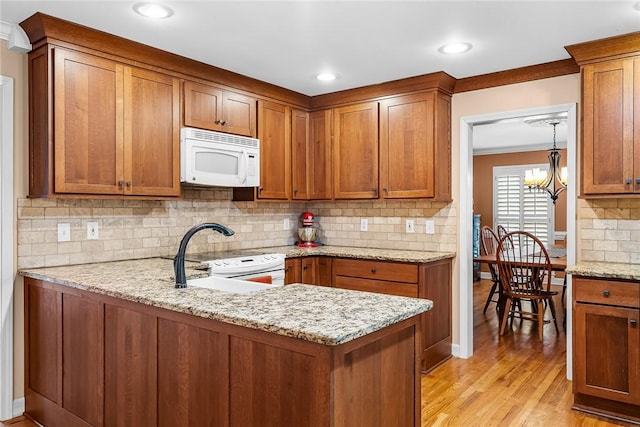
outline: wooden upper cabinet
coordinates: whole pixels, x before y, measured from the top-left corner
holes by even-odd
[[[310,113],[309,144],[309,159],[307,164],[307,168],[309,172],[309,198],[313,200],[326,199],[331,199],[333,191],[332,176],[332,110],[322,110]]]
[[[381,198],[427,198],[435,196],[434,177],[435,166],[434,93],[427,93],[415,95],[404,96],[383,100],[380,105],[380,150]]]
[[[184,122],[185,126],[225,132],[252,137],[256,137],[256,102],[255,98],[214,86],[188,81],[184,82]]]
[[[332,114],[331,110],[325,110],[308,113],[294,109],[292,116],[292,199],[297,200],[313,200],[330,199],[332,195],[331,130],[331,120]]]
[[[640,170],[640,147],[634,150],[634,59],[624,59],[585,65],[582,70],[583,84],[583,154],[582,173],[584,194],[633,193],[635,181],[640,191],[640,173],[635,175],[634,170]],[[640,95],[640,87],[635,91]],[[634,157],[637,161],[634,168]]]
[[[258,104],[258,132],[260,143],[260,185],[257,196],[261,199],[281,199],[288,200],[291,196],[291,109],[285,105],[261,100]]]
[[[378,129],[378,102],[373,101],[334,109],[333,137],[334,141],[333,149],[334,195],[335,199],[362,199],[378,197],[378,168],[379,164]]]
[[[179,106],[179,80],[156,72],[127,67],[125,71],[125,162],[125,194],[137,195],[180,196]]]
[[[307,200],[310,198],[309,189],[310,184],[309,179],[309,163],[311,156],[309,152],[309,113],[299,110],[292,110],[291,127],[292,149],[291,153],[292,195],[293,200]]]
[[[30,54],[30,88],[34,89],[30,95],[31,122],[30,143],[30,196],[36,197],[66,194],[175,197],[180,195],[179,166],[179,79],[156,72],[132,67],[101,57],[46,45]],[[52,109],[40,108],[50,102],[54,103]],[[53,143],[48,139],[53,131]]]
[[[55,192],[64,193],[108,194],[122,194],[123,186],[118,182],[124,179],[123,153],[124,149],[124,108],[123,104],[124,94],[123,65],[102,58],[57,48],[54,51],[54,130]],[[47,79],[46,75],[35,75],[31,73],[31,79]],[[43,116],[41,120],[46,122],[48,118]],[[39,101],[32,98],[32,104]],[[32,164],[32,168],[40,166]]]

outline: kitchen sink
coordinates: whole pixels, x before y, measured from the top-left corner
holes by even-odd
[[[242,294],[255,292],[276,287],[279,285],[274,285],[249,281],[211,276],[188,280],[187,281],[187,287],[198,287],[211,289],[225,292]]]

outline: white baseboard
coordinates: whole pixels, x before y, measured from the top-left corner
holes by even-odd
[[[12,412],[12,417],[17,417],[23,415],[25,411],[25,398],[23,397],[17,399],[13,401]]]
[[[458,344],[452,344],[451,348],[452,356],[457,358],[461,358],[460,345]]]

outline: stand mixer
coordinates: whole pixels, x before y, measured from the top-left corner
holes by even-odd
[[[305,212],[301,214],[300,220],[303,226],[298,228],[298,234],[299,240],[296,246],[303,247],[317,247],[318,245],[314,242],[317,237],[317,229],[313,227],[314,223],[314,217],[313,213],[309,212]]]

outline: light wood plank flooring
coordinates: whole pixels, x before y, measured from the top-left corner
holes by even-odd
[[[560,334],[556,334],[552,324],[546,324],[543,344],[538,341],[535,323],[526,321],[514,323],[513,330],[503,337],[498,336],[497,318],[493,303],[485,316],[481,313],[491,282],[483,280],[474,284],[474,356],[469,359],[451,359],[422,378],[422,426],[550,426],[630,426],[631,424],[610,421],[587,414],[571,410],[572,399],[571,384],[566,378],[566,356],[565,335],[560,323]],[[0,427],[37,427],[23,416],[9,421],[0,422]],[[556,304],[558,316],[562,316],[562,306],[559,300]]]
[[[539,342],[536,323],[528,321],[515,321],[512,329],[505,336],[499,337],[495,304],[491,304],[485,316],[482,311],[491,283],[488,279],[474,283],[474,355],[468,359],[451,359],[422,378],[422,426],[631,426],[626,423],[613,421],[572,410],[572,385],[566,378],[566,336],[562,327],[563,306],[558,296],[556,304],[560,334],[556,333],[553,324],[545,324],[543,344]]]

